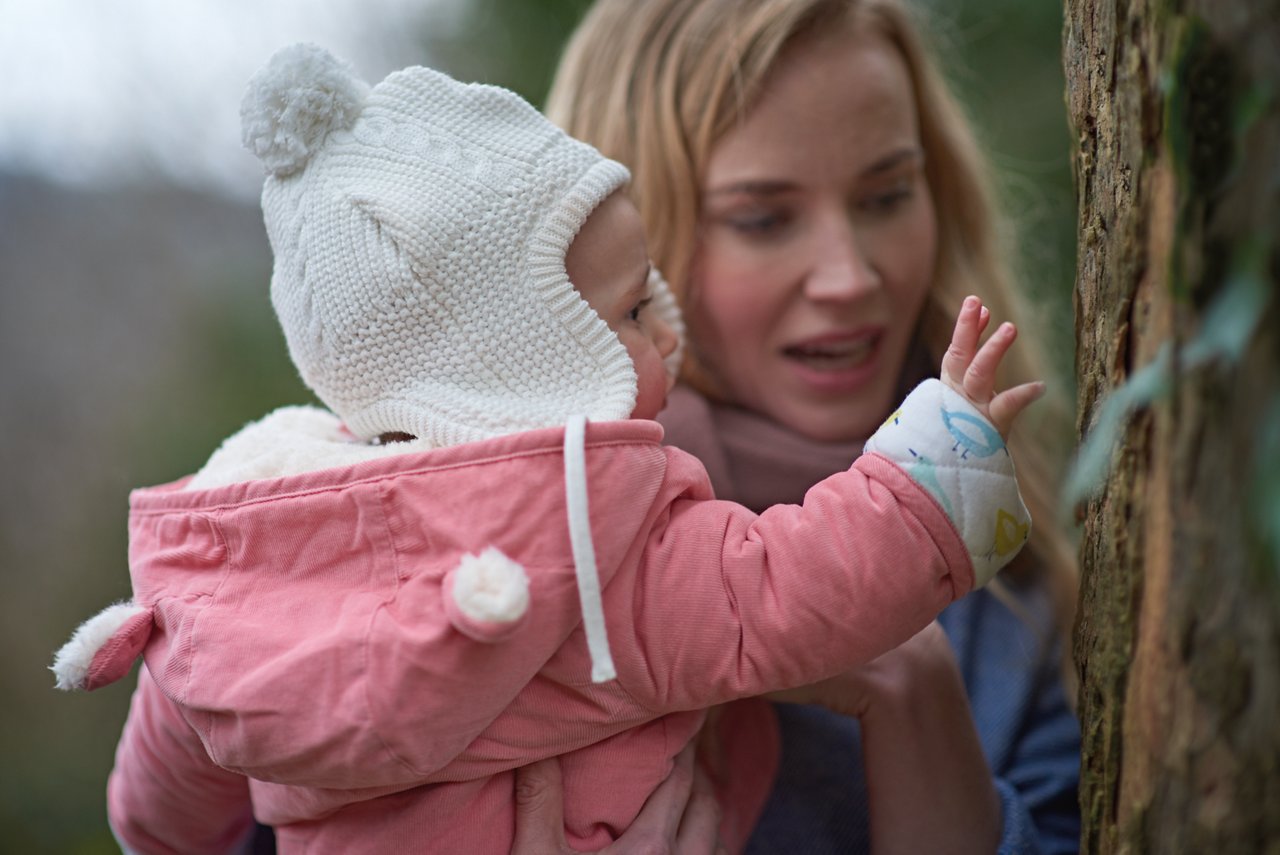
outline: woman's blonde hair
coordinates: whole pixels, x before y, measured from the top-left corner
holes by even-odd
[[[554,123],[632,169],[631,195],[643,217],[651,255],[687,312],[698,311],[689,299],[689,271],[697,246],[703,182],[715,144],[742,120],[786,51],[806,38],[842,27],[871,27],[899,52],[911,75],[928,180],[937,213],[938,247],[934,281],[920,319],[920,339],[937,365],[948,343],[955,313],[966,294],[978,293],[991,310],[994,324],[1012,318],[1026,331],[1026,319],[1012,286],[1005,248],[1010,233],[997,218],[989,169],[966,116],[938,70],[914,12],[896,0],[596,0],[568,43],[545,107]],[[1075,595],[1075,553],[1057,521],[1056,485],[1072,420],[1061,415],[1062,407],[1041,403],[1036,408],[1038,419],[1024,417],[1011,440],[1029,510],[1038,522],[1029,549],[1054,582],[1059,616],[1065,627]],[[1005,360],[999,381],[1002,387],[1045,375],[1034,337],[1025,335]],[[713,394],[709,379],[692,356],[685,379]],[[1056,449],[1049,435],[1064,438]]]

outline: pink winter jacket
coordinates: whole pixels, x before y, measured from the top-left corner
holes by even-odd
[[[967,547],[935,497],[885,457],[870,453],[809,491],[802,506],[778,506],[759,515],[713,497],[704,469],[694,457],[661,445],[662,429],[653,421],[590,423],[584,442],[590,517],[616,680],[593,684],[566,521],[564,430],[551,429],[210,489],[184,490],[185,480],[131,495],[130,564],[136,603],[153,615],[140,678],[108,786],[109,818],[121,843],[138,852],[223,852],[237,844],[255,817],[276,828],[280,852],[508,852],[514,836],[513,769],[558,754],[564,771],[566,835],[571,846],[596,850],[626,829],[714,704],[819,680],[869,660],[910,637],[975,584]],[[446,577],[464,555],[494,546],[524,568],[529,581],[528,617],[501,640],[478,641],[451,621]],[[764,744],[760,764],[719,796],[747,828],[765,798],[775,760]]]

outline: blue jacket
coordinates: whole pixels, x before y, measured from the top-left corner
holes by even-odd
[[[1080,732],[1059,677],[1060,649],[1044,650],[1038,630],[984,588],[951,605],[939,618],[957,654],[978,731],[1002,801],[1003,826],[999,855],[1049,855],[1079,851],[1080,814],[1077,796]],[[866,790],[857,721],[818,707],[776,704],[783,738],[778,781],[747,848],[749,854],[800,853],[811,855],[869,852]],[[1049,626],[1049,604],[1040,591],[1017,593],[1035,621]]]

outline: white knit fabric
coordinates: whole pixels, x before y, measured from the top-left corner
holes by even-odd
[[[269,172],[262,194],[264,217],[274,256],[271,296],[293,359],[307,385],[362,439],[400,431],[438,447],[529,429],[563,425],[575,413],[595,420],[626,419],[634,407],[637,375],[622,344],[570,285],[563,262],[568,246],[593,208],[630,179],[626,168],[563,133],[517,95],[496,87],[461,83],[421,66],[394,73],[370,90],[343,64],[316,46],[298,45],[278,52],[251,82],[241,109],[246,145],[262,159]]]

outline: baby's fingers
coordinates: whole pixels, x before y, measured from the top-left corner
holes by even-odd
[[[1043,396],[1046,388],[1042,380],[1018,385],[995,395],[988,406],[988,415],[1003,438],[1007,439],[1014,421],[1026,407]]]
[[[1017,335],[1016,327],[1010,323],[1002,323],[982,346],[967,367],[961,387],[963,394],[972,402],[979,405],[990,400],[994,394],[996,372],[1002,359],[1012,345]]]
[[[989,319],[989,315],[978,298],[971,296],[965,298],[958,315],[951,342],[942,360],[941,369],[941,379],[950,386],[958,391],[962,389],[965,374],[973,360],[981,333]]]

